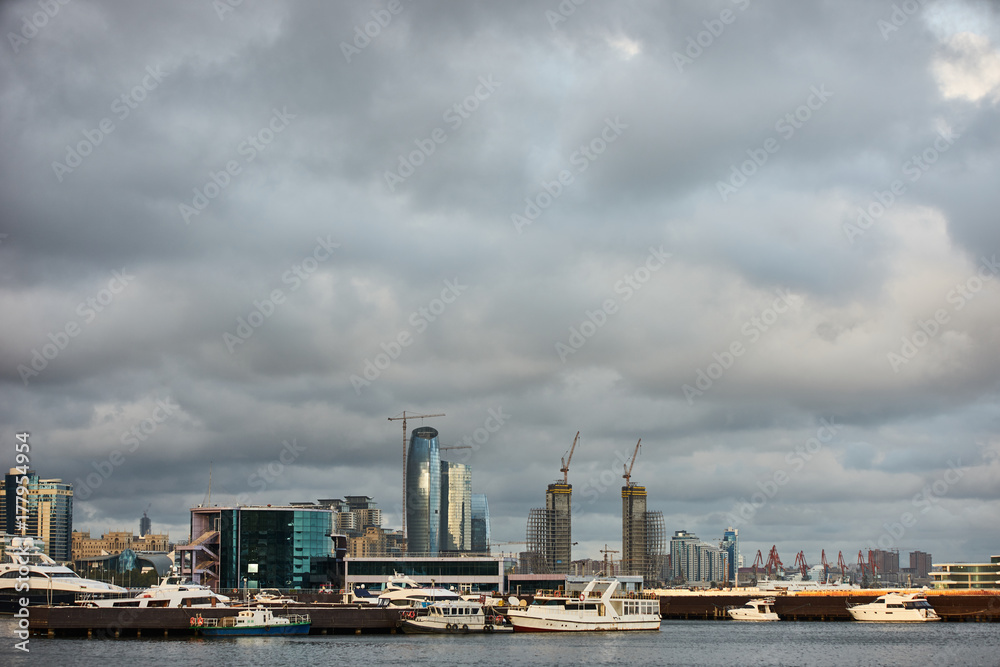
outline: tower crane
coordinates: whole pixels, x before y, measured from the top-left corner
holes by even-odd
[[[402,519],[402,533],[405,538],[407,534],[406,525],[406,510],[407,506],[406,489],[406,461],[407,439],[407,419],[420,419],[445,416],[444,413],[423,415],[410,415],[404,410],[400,416],[387,418],[390,421],[402,420],[403,440],[403,476]]]
[[[641,441],[641,438],[640,438],[635,448],[633,455],[629,464],[627,467],[623,466],[624,472],[623,477],[626,482],[626,486],[632,486],[633,484],[630,480],[633,466],[638,454]]]
[[[615,553],[619,553],[619,550],[614,550],[608,549],[608,545],[605,543],[605,548],[599,551],[604,554],[604,559],[603,576],[614,576],[613,571],[609,573],[608,566],[608,554]],[[613,558],[612,556],[611,568],[614,568]]]
[[[563,483],[568,485],[568,477],[569,465],[579,438],[580,432],[578,431],[575,437],[572,445],[567,456],[562,458],[562,466],[559,471],[563,473]]]

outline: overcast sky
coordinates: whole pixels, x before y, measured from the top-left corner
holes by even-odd
[[[540,507],[578,430],[581,436],[572,459],[574,557],[600,557],[600,547],[620,548],[622,465],[643,440],[632,474],[667,525],[715,542],[736,525],[746,560],[776,544],[786,564],[802,549],[810,563],[872,546],[931,552],[936,560],[984,560],[996,553],[1000,503],[1000,263],[1000,12],[989,2],[502,2],[26,1],[3,3],[0,67],[0,414],[6,459],[13,465],[15,432],[30,431],[32,468],[76,485],[74,526],[82,530],[134,529],[147,505],[154,529],[186,540],[189,508],[211,495],[212,503],[282,503],[361,494],[377,499],[388,527],[400,526],[402,444],[401,413],[447,415],[407,424],[437,427],[450,457],[473,465],[473,491],[489,494],[495,541],[523,541],[529,508]]]

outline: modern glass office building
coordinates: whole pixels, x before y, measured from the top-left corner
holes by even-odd
[[[12,468],[0,484],[0,504],[3,508],[0,518],[0,534],[23,535],[41,538],[44,544],[43,550],[50,557],[59,562],[71,561],[73,510],[73,485],[58,479],[41,479],[34,470],[28,470],[26,475],[21,475],[16,468]],[[17,501],[17,486],[27,487],[23,493],[24,503],[19,509]]]
[[[219,590],[239,588],[312,588],[326,581],[330,560],[335,557],[333,535],[333,512],[326,508],[241,506],[231,507],[191,508],[191,543],[177,547],[182,554],[182,574],[189,574],[194,580]]]
[[[437,430],[430,427],[420,427],[412,431],[407,454],[405,487],[406,503],[406,519],[408,546],[409,553],[423,555],[436,556],[440,550],[441,505],[441,465]]]
[[[471,467],[465,464],[441,461],[441,519],[439,552],[468,552],[472,550],[472,538]]]
[[[721,549],[727,553],[727,572],[728,582],[733,583],[737,582],[738,562],[740,553],[739,548],[739,544],[738,529],[729,526],[723,533],[723,538],[720,544]]]
[[[472,506],[471,537],[471,550],[476,553],[489,553],[491,540],[490,527],[490,518],[488,502],[487,498],[485,494],[472,494],[471,499]]]

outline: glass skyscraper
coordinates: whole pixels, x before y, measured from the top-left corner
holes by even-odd
[[[441,504],[441,464],[439,450],[438,431],[431,427],[420,427],[412,431],[407,453],[406,472],[406,514],[408,553],[415,554],[437,556],[440,548]]]
[[[471,498],[472,508],[472,531],[471,548],[473,552],[480,553],[489,553],[490,549],[491,536],[490,531],[490,518],[488,502],[487,498],[485,494],[472,494]]]
[[[441,507],[440,552],[468,552],[472,550],[472,538],[471,467],[465,464],[441,461]]]
[[[722,541],[720,546],[728,555],[728,570],[727,574],[729,583],[736,584],[739,565],[738,562],[740,553],[739,546],[738,529],[729,527],[724,532]]]
[[[0,503],[4,507],[0,519],[0,532],[15,535],[24,535],[42,538],[44,545],[44,552],[56,561],[66,562],[71,560],[73,509],[73,485],[58,479],[40,479],[35,471],[29,469],[26,475],[20,474],[16,468],[12,468],[0,484]],[[25,486],[23,514],[18,512],[16,490],[19,485]],[[23,522],[20,517],[27,517]]]

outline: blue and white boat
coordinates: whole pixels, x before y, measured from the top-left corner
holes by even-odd
[[[308,615],[275,616],[271,610],[263,607],[252,609],[239,611],[237,616],[231,616],[223,618],[212,618],[192,617],[192,625],[203,635],[208,637],[231,636],[308,635],[312,622]]]

